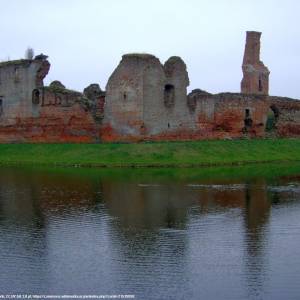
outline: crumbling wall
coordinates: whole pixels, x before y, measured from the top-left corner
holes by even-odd
[[[265,130],[266,116],[269,106],[268,101],[268,97],[263,95],[248,95],[228,93],[222,93],[217,95],[216,94],[215,119],[214,133],[218,132],[217,136],[222,138],[229,137],[241,137],[245,136],[252,137],[265,137]]]
[[[103,121],[102,135],[105,140],[113,140],[121,138],[121,136],[139,136],[143,130],[143,78],[145,70],[147,66],[147,60],[152,58],[146,54],[145,57],[138,55],[124,55],[120,63],[110,77],[106,86],[106,96],[104,108],[105,113]]]
[[[152,55],[150,56],[142,57],[145,68],[143,71],[142,88],[142,99],[141,99],[143,118],[143,129],[141,132],[142,136],[149,135],[155,135],[161,132],[164,126],[166,118],[165,114],[164,95],[165,75],[163,67],[160,62],[159,59]]]
[[[166,80],[164,90],[164,100],[166,115],[166,120],[168,124],[168,131],[181,130],[185,130],[194,129],[194,124],[188,109],[187,102],[187,88],[189,85],[189,78],[186,66],[184,62],[181,58],[177,56],[173,56],[168,59],[164,64],[164,68],[166,76]],[[174,92],[173,97],[173,101],[172,105],[168,104],[168,97],[166,97],[168,94],[168,87],[172,87]]]
[[[92,113],[94,118],[97,123],[101,123],[104,117],[104,112],[105,96],[105,92],[101,90],[99,84],[90,84],[89,86],[84,89],[83,93],[85,97],[85,98],[89,100],[89,103],[92,103],[91,110]]]
[[[97,132],[94,121],[90,114],[84,111],[80,105],[76,104],[70,109],[62,109],[54,106],[54,107],[41,110],[39,117],[21,118],[17,118],[15,124],[13,125],[0,126],[0,142],[6,143],[9,142],[56,142],[97,142]]]
[[[65,86],[58,81],[54,81],[47,87],[42,86],[38,88],[36,86],[32,91],[30,98],[31,115],[27,116],[20,115],[14,116],[10,116],[10,122],[6,122],[2,121],[0,125],[0,142],[94,142],[99,141],[99,128],[101,120],[97,119],[97,99],[89,99],[79,92],[66,89]]]
[[[281,97],[269,96],[269,117],[273,118],[273,125],[272,123],[274,133],[278,136],[285,137],[300,137],[300,100],[293,99],[285,97]]]
[[[163,66],[155,56],[147,54],[127,54],[122,57],[122,61],[109,79],[106,90],[105,107],[105,114],[103,123],[102,134],[103,140],[138,140],[160,138],[160,139],[173,138],[194,127],[187,105],[187,88],[189,81],[185,63],[178,57],[171,57]]]
[[[50,65],[46,58],[40,58],[39,57],[33,60],[23,59],[15,61],[11,61],[0,63],[0,103],[1,107],[0,114],[0,125],[14,125],[16,118],[25,118],[32,117],[32,91],[37,88],[43,86],[43,79],[49,71]]]
[[[95,102],[91,99],[86,98],[82,93],[67,89],[60,82],[56,81],[51,83],[49,87],[44,87],[40,89],[40,102],[36,101],[34,105],[35,111],[34,117],[26,123],[28,127],[27,131],[30,132],[30,125],[40,130],[33,130],[31,135],[28,137],[33,141],[46,141],[71,142],[94,142],[99,140],[97,128],[98,128],[94,113]]]
[[[189,130],[194,127],[191,119],[187,105],[187,88],[189,84],[189,79],[185,64],[180,57],[173,56],[168,59],[163,66],[156,57],[155,60],[147,70],[144,75],[143,102],[143,108],[144,124],[145,128],[144,132],[143,139],[156,139],[161,140],[180,139]]]
[[[261,33],[253,31],[247,31],[246,38],[246,42],[244,55],[242,67],[243,74],[243,78],[241,82],[241,92],[248,94],[254,93],[255,94],[268,94],[269,88],[269,71],[267,67],[263,63],[260,59],[260,41]]]
[[[261,95],[250,95],[229,93],[211,94],[201,90],[193,90],[188,96],[188,104],[191,114],[193,115],[196,126],[196,130],[194,134],[195,138],[200,139],[206,138],[209,139],[239,138],[247,136],[248,137],[263,137],[265,134],[266,115],[268,110],[269,104],[267,96]]]

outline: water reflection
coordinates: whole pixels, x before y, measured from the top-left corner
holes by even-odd
[[[246,279],[248,295],[248,298],[254,298],[261,297],[263,294],[265,281],[266,283],[268,279],[267,267],[268,269],[268,256],[267,249],[268,239],[267,226],[269,219],[271,206],[267,194],[266,187],[267,185],[265,181],[261,181],[253,185],[248,185],[245,194],[245,212],[244,216],[245,224],[245,237],[246,251],[244,260],[246,268]]]
[[[222,295],[222,299],[277,299],[275,292],[279,280],[284,280],[284,274],[289,274],[300,267],[297,258],[300,247],[278,249],[283,242],[291,237],[281,235],[285,228],[282,219],[289,215],[289,221],[285,223],[292,233],[300,226],[295,214],[300,212],[299,198],[300,188],[300,168],[282,176],[242,176],[221,175],[207,176],[201,171],[179,171],[171,170],[166,175],[163,170],[138,171],[132,170],[110,171],[93,171],[2,168],[0,174],[0,289],[1,293],[108,294],[131,293],[142,299],[175,299],[209,299],[216,299]],[[287,293],[291,296],[299,294],[299,274],[295,271],[289,280]],[[293,262],[292,270],[283,267],[286,253]],[[271,259],[274,253],[280,256],[280,262]]]

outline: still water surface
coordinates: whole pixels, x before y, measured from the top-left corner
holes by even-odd
[[[291,168],[282,166],[263,166],[261,173],[254,167],[229,169],[149,170],[105,170],[0,168],[0,294],[134,294],[137,299],[300,299],[300,166]]]

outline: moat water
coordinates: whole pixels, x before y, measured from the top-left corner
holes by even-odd
[[[237,168],[119,170],[81,169],[52,169],[0,167],[0,294],[55,294],[100,295],[130,294],[139,299],[300,299],[300,165],[265,165]]]

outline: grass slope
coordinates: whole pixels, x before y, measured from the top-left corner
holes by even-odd
[[[300,161],[300,139],[262,139],[258,140],[237,140],[178,142],[164,142],[150,143],[128,144],[109,143],[105,144],[0,144],[0,164],[14,164],[53,165],[72,166],[76,165],[87,166],[124,167],[132,166],[139,167],[147,166],[170,167],[182,167],[212,165],[228,165],[265,162]]]

